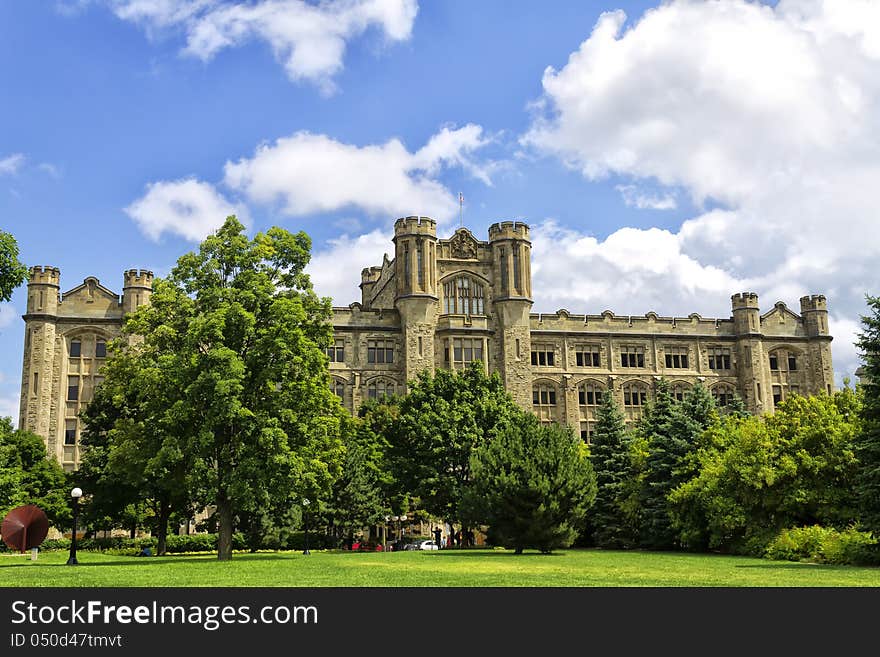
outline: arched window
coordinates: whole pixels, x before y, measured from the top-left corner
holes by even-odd
[[[484,315],[484,289],[482,285],[470,276],[459,276],[444,283],[444,314]]]
[[[557,395],[555,386],[548,383],[541,383],[533,386],[533,405],[534,411],[541,421],[548,422],[555,421],[556,417]]]
[[[596,416],[596,412],[601,402],[603,391],[603,387],[594,382],[588,381],[579,385],[578,390],[579,417],[580,423],[580,435],[582,440],[589,443],[595,427]]]
[[[683,401],[685,394],[689,388],[688,384],[680,383],[676,383],[671,386],[670,392],[674,399],[680,402]]]
[[[330,384],[331,389],[339,398],[344,400],[345,389],[345,385],[344,381],[338,378],[332,377]]]
[[[730,405],[733,401],[733,397],[735,393],[734,388],[730,385],[721,383],[712,388],[712,395],[718,407],[724,407]]]
[[[624,409],[627,420],[634,420],[641,417],[642,411],[646,405],[648,400],[648,388],[645,383],[638,381],[631,381],[623,384]]]
[[[367,389],[367,395],[369,399],[380,399],[385,396],[393,396],[395,393],[395,385],[393,381],[382,379],[375,379],[368,384]]]

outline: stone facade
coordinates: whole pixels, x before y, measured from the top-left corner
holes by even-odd
[[[435,221],[425,217],[405,217],[395,222],[394,258],[362,271],[361,301],[333,309],[336,344],[330,351],[331,386],[353,412],[365,398],[406,391],[406,384],[420,369],[461,368],[474,359],[500,374],[514,400],[546,421],[567,422],[589,439],[601,393],[610,388],[630,421],[639,417],[662,376],[669,380],[677,397],[698,381],[707,386],[720,404],[727,404],[737,393],[752,412],[768,412],[789,395],[831,392],[834,387],[826,297],[814,295],[801,298],[799,315],[780,301],[762,315],[756,293],[734,293],[729,318],[671,317],[649,312],[643,316],[617,316],[608,309],[598,314],[575,314],[563,309],[553,313],[532,313],[529,227],[520,221],[491,224],[488,241],[477,240],[467,228],[461,228],[449,239],[437,239]]]
[[[671,317],[649,312],[642,316],[617,316],[608,309],[598,314],[575,314],[563,309],[553,313],[532,313],[529,227],[520,221],[491,224],[487,241],[478,240],[467,228],[461,228],[449,239],[437,239],[435,221],[425,217],[405,217],[394,222],[394,258],[362,271],[361,301],[332,309],[336,344],[328,350],[331,386],[352,413],[367,398],[402,392],[421,369],[463,368],[471,361],[481,361],[490,372],[498,372],[512,396],[524,408],[533,410],[542,420],[568,423],[589,440],[601,392],[610,388],[629,421],[639,417],[661,377],[668,378],[677,396],[700,380],[723,405],[737,393],[752,412],[767,412],[789,395],[829,392],[834,388],[826,298],[818,294],[801,298],[799,315],[780,302],[761,315],[756,293],[734,293],[729,318]],[[79,411],[91,398],[108,341],[119,334],[124,314],[150,301],[153,274],[146,270],[124,271],[122,298],[91,277],[62,295],[58,268],[34,267],[30,271],[19,426],[45,437],[48,450],[69,470],[79,463]]]
[[[151,300],[153,272],[138,270],[124,271],[122,297],[101,285],[99,279],[87,277],[83,283],[64,293],[60,294],[60,272],[58,268],[37,266],[30,269],[25,330],[19,426],[45,438],[48,453],[55,456],[66,470],[74,470],[79,462],[80,421],[76,415],[91,399],[95,388],[101,381],[99,370],[104,363],[108,342],[119,335],[124,315]]]

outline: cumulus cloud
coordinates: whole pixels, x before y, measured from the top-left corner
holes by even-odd
[[[658,195],[643,191],[635,185],[616,185],[615,189],[620,192],[625,204],[630,207],[635,207],[639,209],[649,209],[660,210],[675,209],[677,205],[676,199],[672,193],[666,193]]]
[[[761,294],[764,309],[779,298],[793,305],[802,294],[824,292],[841,333],[834,342],[836,370],[852,372],[857,362],[851,331],[865,307],[863,293],[880,290],[880,271],[873,264],[880,253],[880,233],[877,229],[876,190],[880,181],[880,32],[880,5],[870,1],[782,0],[774,7],[743,1],[701,2],[678,0],[648,11],[627,30],[621,10],[601,15],[589,36],[561,67],[544,70],[542,97],[534,104],[536,114],[522,144],[558,158],[590,180],[622,175],[638,184],[647,180],[688,194],[698,207],[708,202],[722,207],[691,218],[674,234],[624,229],[597,243],[598,254],[586,248],[585,272],[598,289],[616,284],[614,276],[635,276],[643,287],[620,284],[650,305],[704,312],[715,304],[694,298],[694,286],[717,281],[716,299],[745,285]],[[609,269],[601,255],[613,251],[623,260],[650,257],[645,240],[664,252],[673,283],[646,275],[641,263],[635,273],[622,266]],[[537,270],[554,267],[552,252],[536,250]],[[626,235],[621,251],[613,245]],[[699,283],[688,282],[691,276],[704,277]]]
[[[242,206],[231,203],[210,184],[191,178],[174,181],[161,181],[148,184],[144,195],[124,209],[150,239],[157,241],[163,233],[175,234],[196,243],[220,227],[228,216],[234,214],[246,224],[248,217],[246,209]]]
[[[259,40],[268,43],[291,80],[316,82],[323,91],[329,93],[335,89],[331,78],[342,69],[347,42],[372,28],[377,28],[388,42],[409,40],[418,10],[417,0],[343,0],[336,2],[309,3],[304,0],[260,0],[248,4],[205,0],[110,0],[111,7],[119,18],[140,24],[150,32],[177,26],[185,31],[187,42],[183,52],[207,62],[224,49],[239,46],[251,40]]]
[[[317,249],[305,271],[311,276],[317,295],[332,297],[334,306],[346,306],[352,302],[361,300],[361,292],[358,286],[360,282],[362,268],[382,265],[382,254],[393,250],[392,233],[379,230],[375,230],[369,233],[354,237],[346,235],[328,241],[324,248]],[[393,258],[393,252],[388,256]]]
[[[440,221],[450,220],[458,209],[454,194],[433,177],[442,167],[461,166],[488,183],[487,170],[473,160],[472,153],[488,143],[480,126],[470,124],[458,129],[444,128],[430,139],[426,145],[414,153],[409,152],[400,139],[392,139],[383,144],[360,146],[342,143],[322,134],[301,132],[258,147],[253,157],[225,163],[225,182],[230,188],[245,194],[250,201],[262,204],[281,203],[283,212],[294,217],[355,207],[370,214],[396,217],[414,214],[429,215]]]
[[[17,172],[25,161],[25,156],[20,153],[15,153],[0,159],[0,175],[11,175],[17,173]]]

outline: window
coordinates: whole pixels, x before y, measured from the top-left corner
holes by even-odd
[[[579,367],[600,367],[600,348],[596,345],[578,345],[575,352],[576,364]]]
[[[409,286],[410,269],[409,252],[409,245],[405,243],[404,248],[404,285]]]
[[[797,360],[795,355],[789,353],[788,358],[788,367],[789,371],[797,371]]]
[[[393,342],[390,340],[368,340],[367,359],[368,363],[393,363]]]
[[[506,259],[505,248],[499,249],[501,280],[501,287],[504,292],[509,293],[508,274],[508,264]]]
[[[65,419],[65,426],[64,445],[76,445],[77,419]]]
[[[444,283],[444,310],[446,314],[480,315],[484,314],[484,287],[469,276],[460,276]]]
[[[101,338],[96,339],[95,356],[97,358],[106,358],[107,350],[106,341]]]
[[[729,348],[714,347],[709,349],[708,363],[711,370],[727,370],[731,369],[731,353]]]
[[[775,406],[781,403],[783,399],[782,390],[781,386],[777,385],[772,386],[773,400]]]
[[[380,379],[372,382],[368,384],[368,399],[379,399],[385,396],[390,396],[394,395],[394,389],[395,387],[393,382]]]
[[[337,362],[341,363],[344,362],[344,339],[336,339],[332,345],[325,350],[330,362]]]
[[[799,390],[799,386],[793,385],[789,387],[789,395],[798,395],[800,394]]]
[[[591,438],[594,431],[594,423],[585,421],[580,422],[580,436],[581,440],[588,444],[591,442]]]
[[[32,395],[36,395],[38,394],[39,384],[39,373],[35,372],[33,375],[33,382]]]
[[[642,368],[645,366],[644,355],[644,347],[640,346],[625,346],[621,348],[621,366],[627,368],[625,367],[636,368],[634,367]]]
[[[647,404],[647,388],[644,384],[637,382],[632,382],[623,385],[624,399],[624,406],[633,407],[640,407]]]
[[[79,400],[79,385],[80,377],[76,376],[68,376],[68,384],[67,401],[75,401]]]
[[[518,247],[513,247],[512,253],[513,263],[514,286],[518,291],[522,289],[521,280],[521,274],[520,255]]]
[[[721,384],[712,388],[712,394],[718,407],[724,407],[729,405],[733,402],[734,390],[732,386]]]
[[[422,242],[420,239],[417,244],[416,257],[417,255],[417,276],[418,286],[423,289],[424,285],[423,258],[423,247]]]
[[[673,368],[688,369],[688,347],[665,347],[665,363],[667,368]]]
[[[483,358],[483,338],[455,338],[452,340],[453,352],[453,366],[462,366],[474,361],[482,362]],[[444,357],[446,362],[449,363],[449,346],[444,347]]]
[[[547,422],[555,420],[556,400],[556,392],[555,387],[549,384],[540,384],[533,387],[533,401],[534,411],[540,420]]]
[[[797,354],[785,349],[777,349],[769,354],[770,371],[784,371],[786,370],[781,370],[780,365],[785,364],[788,372],[796,372],[798,369],[798,363]]]
[[[778,361],[777,355],[773,352],[769,357],[770,370],[777,371],[779,370]]]
[[[531,354],[531,364],[534,366],[554,366],[554,358],[555,350],[553,345],[545,344],[540,344],[532,347]]]
[[[70,357],[81,357],[81,342],[78,338],[70,341],[70,351],[69,353]]]
[[[677,383],[672,386],[670,391],[673,398],[680,402],[684,400],[684,396],[687,391],[688,386],[682,383]]]
[[[602,389],[595,384],[591,383],[581,384],[578,390],[579,405],[584,406],[598,406],[601,402]]]
[[[343,381],[334,377],[331,381],[331,389],[340,399],[344,399],[345,385]]]

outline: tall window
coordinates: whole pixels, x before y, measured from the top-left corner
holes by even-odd
[[[97,337],[95,345],[95,358],[106,358],[107,352],[107,348],[106,341]]]
[[[81,348],[83,343],[78,339],[74,339],[70,341],[69,354],[70,358],[76,357],[80,357],[82,352]]]
[[[514,286],[518,292],[522,290],[521,277],[520,250],[516,245],[512,249],[513,268],[514,280]]]
[[[337,362],[341,363],[344,362],[344,339],[335,339],[334,344],[325,349],[330,362]]]
[[[727,370],[731,369],[731,350],[728,348],[714,347],[709,349],[708,360],[709,368],[713,370]]]
[[[484,314],[484,289],[482,285],[472,278],[467,276],[460,276],[444,283],[444,310],[446,314],[480,315]]]
[[[631,381],[623,385],[624,408],[626,419],[631,420],[635,420],[641,417],[643,410],[647,403],[648,399],[648,392],[647,385],[642,382],[636,381]]]
[[[621,367],[628,368],[645,368],[644,347],[642,346],[623,346],[620,351],[621,359]]]
[[[509,294],[508,273],[508,265],[504,248],[499,248],[501,280],[501,287],[504,293]]]
[[[368,340],[367,357],[368,363],[393,363],[393,341],[389,340]]]
[[[772,391],[774,406],[779,405],[783,400],[782,387],[779,385],[772,385]]]
[[[537,344],[532,346],[531,353],[531,364],[534,366],[554,366],[555,358],[555,349],[553,344]]]
[[[423,244],[421,239],[417,243],[417,248],[416,252],[417,260],[417,278],[419,287],[422,288],[424,287],[423,255]]]
[[[369,383],[367,389],[369,399],[380,399],[385,396],[394,396],[395,388],[394,382],[382,379],[374,380]]]
[[[65,426],[64,445],[75,445],[77,436],[77,419],[65,419]]]
[[[80,389],[80,376],[68,376],[68,380],[67,401],[79,401]]]
[[[533,386],[533,407],[535,413],[541,421],[548,422],[555,420],[556,412],[556,391],[555,387],[549,384],[544,383]]]
[[[474,361],[482,362],[483,358],[483,338],[453,338],[452,343],[453,351],[452,356],[453,360],[451,364],[455,368],[460,368]],[[450,363],[450,357],[448,343],[444,350],[444,358],[445,362]]]
[[[730,405],[733,401],[735,392],[732,386],[725,384],[718,384],[712,388],[712,394],[718,407],[724,407]]]
[[[602,387],[595,383],[591,382],[582,383],[578,388],[579,417],[580,425],[580,436],[582,440],[589,443],[595,427],[596,415],[599,404],[601,403]]]
[[[576,365],[579,367],[600,367],[600,349],[598,345],[577,345],[575,351]]]
[[[683,401],[686,392],[688,388],[687,384],[680,383],[676,383],[671,386],[670,392],[673,398],[680,402]]]
[[[331,389],[340,399],[344,399],[345,390],[345,386],[344,382],[340,379],[333,377],[330,384]]]
[[[404,248],[404,276],[405,286],[409,287],[410,270],[409,251],[409,245],[405,243]]]
[[[670,346],[665,348],[665,364],[667,368],[674,368],[687,369],[689,365],[688,360],[688,348],[679,346]]]

